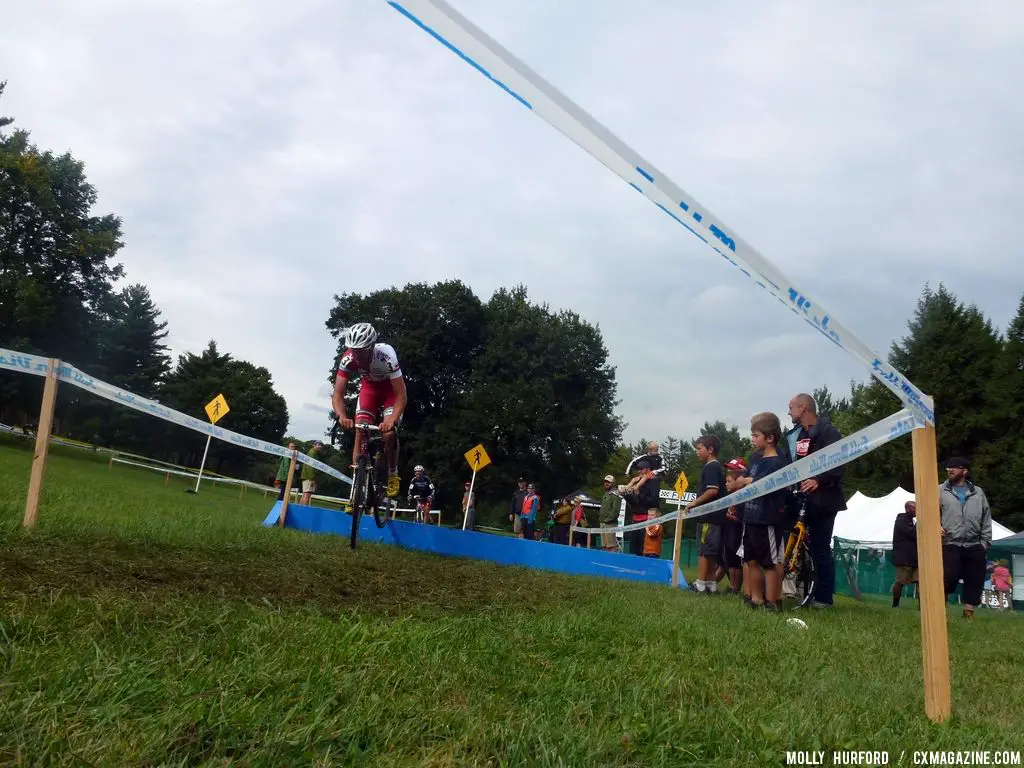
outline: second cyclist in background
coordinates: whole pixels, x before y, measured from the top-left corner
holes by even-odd
[[[420,503],[423,508],[423,522],[429,522],[429,511],[432,505],[434,492],[434,486],[422,465],[416,465],[414,469],[414,476],[409,486],[408,493],[408,501],[416,502],[414,518],[418,516]]]

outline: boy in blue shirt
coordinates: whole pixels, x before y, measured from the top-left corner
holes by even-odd
[[[776,612],[781,611],[781,596],[785,543],[782,527],[785,517],[786,489],[784,488],[745,502],[743,513],[742,558],[746,565],[752,608],[764,608]],[[778,448],[782,435],[780,420],[773,412],[758,413],[751,419],[751,436],[755,452],[749,470],[733,484],[736,489],[742,488],[775,472],[788,464],[788,458],[780,453]]]

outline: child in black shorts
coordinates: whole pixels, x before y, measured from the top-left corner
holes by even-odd
[[[698,497],[686,507],[687,513],[703,505],[726,495],[724,470],[718,459],[718,454],[721,444],[717,435],[702,435],[694,441],[698,456],[704,465],[701,471]],[[700,593],[717,593],[717,572],[722,565],[722,530],[720,522],[725,519],[725,514],[713,515],[702,521],[698,518],[698,525],[704,524],[705,532],[701,540],[698,563],[698,574],[693,586],[694,590]]]
[[[742,558],[747,567],[747,578],[752,607],[781,611],[781,590],[785,544],[781,527],[784,520],[785,497],[788,490],[784,488],[745,502],[743,514]],[[738,489],[773,473],[790,463],[786,457],[779,454],[777,447],[782,437],[780,421],[775,414],[766,412],[755,415],[751,421],[751,435],[754,448],[758,452],[746,474],[735,482]]]

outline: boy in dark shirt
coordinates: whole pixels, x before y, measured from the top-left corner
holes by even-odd
[[[752,607],[781,611],[781,590],[785,543],[781,526],[784,520],[785,496],[788,491],[783,488],[745,502],[743,511],[742,558],[746,565]],[[775,472],[789,463],[787,458],[779,454],[777,447],[782,437],[780,421],[774,413],[765,412],[755,415],[751,421],[751,434],[753,446],[756,452],[748,473],[736,482],[736,488],[742,488]]]
[[[726,494],[724,470],[718,459],[721,442],[716,435],[704,435],[693,441],[698,455],[703,464],[700,479],[698,497],[687,506],[687,514],[697,507],[722,497]],[[716,571],[722,566],[722,528],[719,521],[724,518],[724,514],[704,521],[705,534],[702,538],[699,550],[698,574],[693,587],[699,593],[717,593]]]

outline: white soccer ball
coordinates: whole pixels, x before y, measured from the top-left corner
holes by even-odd
[[[792,617],[787,620],[787,624],[796,627],[803,629],[807,629],[808,625],[804,621],[796,617]]]

